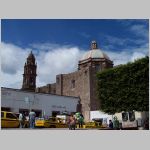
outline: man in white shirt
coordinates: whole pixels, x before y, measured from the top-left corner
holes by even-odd
[[[23,116],[21,112],[19,115],[20,128],[24,127],[23,126]]]

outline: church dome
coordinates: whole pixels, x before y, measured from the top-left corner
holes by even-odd
[[[104,58],[110,60],[110,59],[102,50],[98,48],[96,41],[92,41],[91,44],[91,50],[85,53],[81,59],[80,61],[85,60],[91,58]]]

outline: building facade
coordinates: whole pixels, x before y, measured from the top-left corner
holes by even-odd
[[[29,111],[33,111],[35,112],[37,117],[41,115],[45,115],[50,116],[57,114],[61,114],[65,112],[69,113],[69,114],[77,111],[79,98],[77,97],[63,96],[51,94],[37,93],[29,91],[25,91],[17,89],[5,88],[2,87],[1,90],[1,110],[4,111],[20,112],[24,112],[29,113]]]
[[[96,41],[92,41],[91,44],[91,48],[82,58],[78,63],[78,70],[74,72],[67,74],[62,74],[56,75],[56,83],[52,84],[48,84],[45,86],[36,88],[36,92],[49,93],[54,93],[59,95],[74,96],[79,97],[80,99],[80,103],[81,105],[80,110],[83,114],[85,118],[85,122],[86,121],[90,120],[90,111],[99,110],[100,108],[100,102],[97,96],[97,91],[96,93],[97,87],[97,80],[96,76],[97,72],[101,71],[105,69],[111,68],[113,67],[113,63],[110,59],[102,50],[98,48]]]

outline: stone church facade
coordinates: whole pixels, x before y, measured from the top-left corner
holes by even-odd
[[[113,63],[110,59],[102,50],[98,48],[96,41],[92,41],[91,44],[91,48],[82,58],[78,63],[78,70],[74,72],[67,74],[62,74],[56,75],[56,83],[52,84],[48,84],[44,86],[40,87],[38,87],[34,90],[37,92],[44,93],[48,93],[60,95],[69,96],[73,96],[80,97],[80,103],[79,101],[80,106],[79,111],[80,111],[84,114],[85,120],[89,120],[90,116],[90,111],[99,110],[100,108],[100,102],[97,97],[97,91],[96,93],[97,83],[96,85],[97,81],[96,75],[98,71],[101,71],[105,69],[111,68],[113,67]]]
[[[35,92],[40,93],[44,93],[55,94],[65,96],[73,96],[81,98],[77,107],[77,111],[81,111],[84,116],[86,121],[88,121],[90,117],[90,111],[99,110],[100,108],[100,102],[98,99],[96,90],[97,88],[97,80],[96,76],[97,72],[101,71],[105,69],[111,68],[113,67],[113,63],[110,59],[102,50],[98,48],[96,41],[92,41],[91,44],[91,48],[82,58],[78,63],[78,67],[77,71],[67,74],[62,74],[56,75],[56,83],[50,84],[40,87],[36,87],[36,79],[37,73],[36,75],[37,63],[36,65],[34,54],[33,56],[32,51],[27,58],[27,61],[25,62],[24,69],[23,79],[22,90]]]

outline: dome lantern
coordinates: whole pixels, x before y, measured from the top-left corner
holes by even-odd
[[[98,46],[96,41],[92,41],[91,44],[91,48],[92,50],[97,49],[98,49]]]

